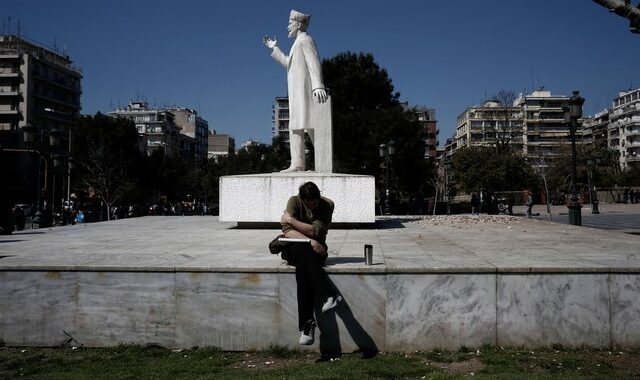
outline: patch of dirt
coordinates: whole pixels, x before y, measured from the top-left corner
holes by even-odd
[[[237,369],[259,370],[261,371],[266,370],[286,368],[303,364],[314,363],[316,359],[316,356],[309,354],[300,357],[286,358],[265,357],[256,353],[245,353],[242,359],[232,364],[231,367]]]
[[[433,367],[439,368],[444,370],[450,374],[465,374],[476,373],[484,368],[486,366],[478,359],[474,358],[472,359],[458,362],[444,363],[435,362],[430,364]]]
[[[615,351],[597,354],[599,355],[594,355],[591,360],[595,363],[601,363],[610,367],[615,373],[622,374],[633,374],[637,375],[640,374],[640,359],[637,354],[633,354],[625,352]]]

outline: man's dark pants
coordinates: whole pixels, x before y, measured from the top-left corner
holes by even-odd
[[[302,331],[306,323],[310,320],[314,320],[314,300],[318,300],[323,301],[332,295],[331,289],[332,289],[328,276],[323,268],[327,256],[323,257],[314,252],[309,243],[294,243],[290,245],[290,253],[289,260],[296,268],[297,296],[298,306],[299,330]]]

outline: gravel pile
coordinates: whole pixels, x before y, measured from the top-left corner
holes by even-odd
[[[435,216],[426,216],[418,220],[409,223],[418,224],[423,227],[430,227],[434,226],[459,228],[462,229],[467,228],[472,225],[487,225],[492,224],[499,225],[503,225],[509,228],[513,225],[521,223],[523,219],[519,217],[504,215],[439,215]]]

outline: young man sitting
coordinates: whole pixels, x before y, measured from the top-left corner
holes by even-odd
[[[299,189],[299,195],[290,197],[281,219],[282,230],[287,238],[301,238],[310,239],[310,243],[291,243],[289,251],[289,262],[296,267],[297,296],[298,304],[299,328],[301,335],[299,342],[302,345],[313,345],[316,324],[313,311],[315,301],[318,300],[323,303],[322,313],[326,313],[335,307],[341,299],[335,292],[323,267],[328,256],[326,241],[326,236],[331,222],[334,204],[330,199],[321,196],[318,187],[312,182],[305,182]]]

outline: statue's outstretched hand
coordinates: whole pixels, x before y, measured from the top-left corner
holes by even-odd
[[[323,103],[327,101],[328,96],[325,90],[326,89],[320,88],[313,90],[313,95],[319,103]]]
[[[263,40],[263,44],[269,48],[272,49],[277,45],[277,40],[275,36],[273,38],[269,36],[264,36],[262,42]]]

